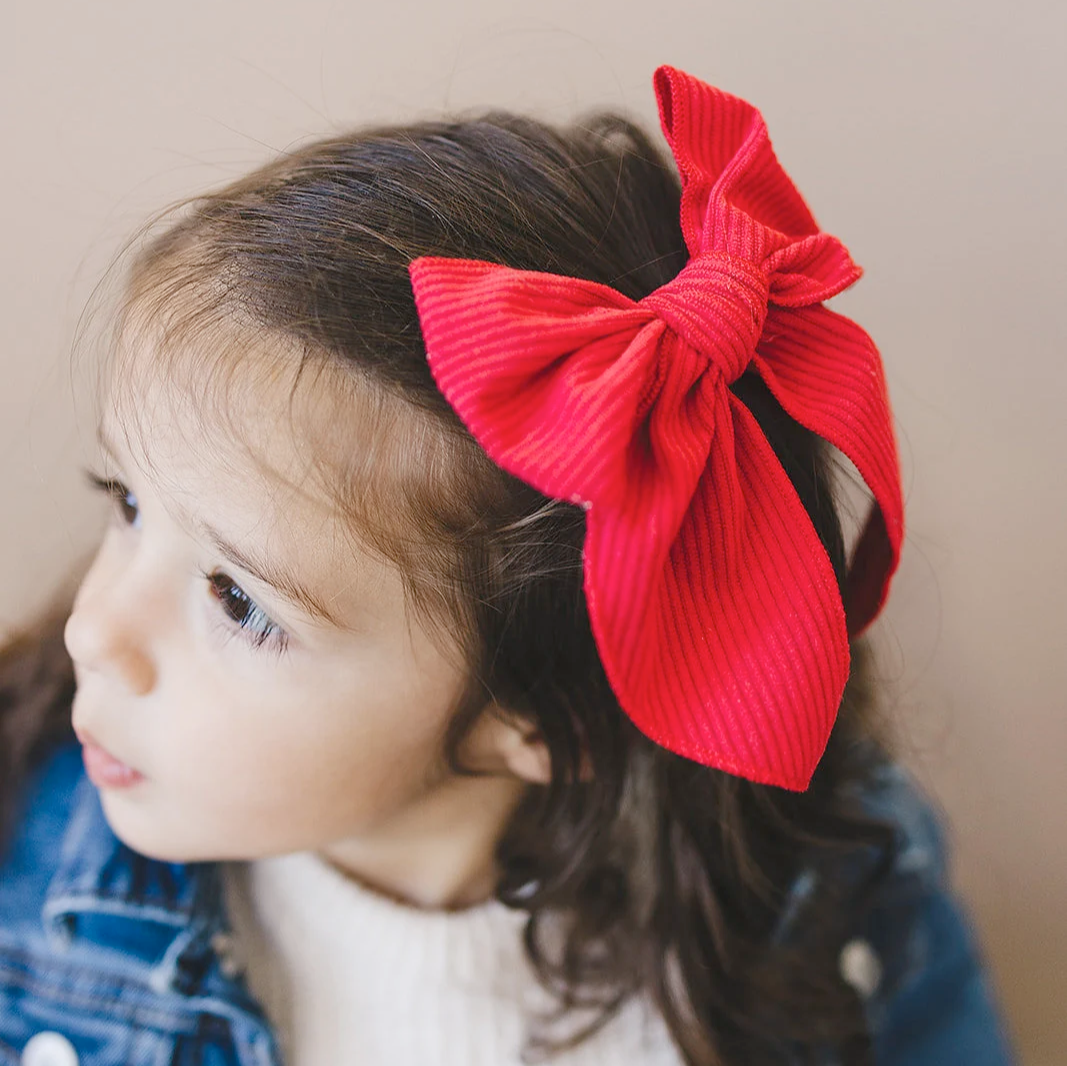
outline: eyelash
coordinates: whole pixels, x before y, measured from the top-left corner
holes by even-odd
[[[250,597],[224,572],[216,570],[210,573],[200,570],[201,574],[208,584],[213,597],[226,618],[226,635],[233,635],[236,630],[251,648],[272,650],[280,655],[287,651],[289,635]],[[134,523],[140,516],[136,508],[136,498],[124,483],[116,479],[103,477],[87,468],[84,472],[92,488],[110,497],[121,520],[129,527],[136,528]],[[249,619],[257,619],[259,624],[254,629],[250,625]],[[135,517],[130,520],[126,508],[136,512]],[[240,605],[235,612],[231,606],[234,599]]]

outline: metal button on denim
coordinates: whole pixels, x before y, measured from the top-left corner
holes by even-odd
[[[235,938],[231,934],[220,932],[212,936],[211,945],[219,958],[220,968],[223,974],[229,978],[233,978],[245,971],[241,961]]]
[[[880,960],[869,942],[861,938],[855,938],[845,944],[839,956],[839,968],[842,978],[866,999],[872,996],[881,982],[882,968]]]
[[[48,1031],[36,1034],[28,1041],[22,1052],[20,1060],[21,1066],[78,1066],[79,1057],[74,1047],[67,1038],[56,1032]]]

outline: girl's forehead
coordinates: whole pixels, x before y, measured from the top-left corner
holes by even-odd
[[[323,358],[313,362],[275,342],[217,351],[164,351],[156,340],[142,336],[115,361],[105,382],[101,405],[100,436],[127,456],[161,492],[198,509],[244,509],[295,527],[338,525],[337,533],[352,533],[349,500],[354,494],[354,472],[369,455],[381,453],[381,423],[365,390]]]
[[[233,329],[228,336],[216,331],[200,343],[167,344],[147,331],[137,331],[126,341],[105,379],[102,422],[118,424],[128,443],[154,464],[171,461],[208,472],[231,471],[245,475],[252,467],[260,474],[306,490],[327,488],[336,482],[336,476],[321,484],[326,469],[337,471],[350,465],[352,456],[381,446],[374,438],[380,427],[370,390],[328,357],[302,349],[297,343],[259,331],[250,338]]]
[[[123,335],[105,376],[104,415],[144,458],[151,476],[173,477],[175,491],[193,495],[202,488],[205,498],[229,507],[232,495],[313,536],[314,528],[330,529],[334,539],[408,571],[421,564],[417,547],[426,535],[421,510],[432,482],[434,500],[440,496],[437,483],[451,467],[446,455],[448,440],[425,413],[333,355],[259,327],[224,325],[167,334],[150,315],[140,315]]]
[[[140,472],[135,488],[148,487],[154,503],[207,550],[257,561],[250,573],[284,575],[267,583],[285,590],[306,612],[341,629],[354,629],[403,613],[403,594],[393,566],[370,549],[328,483],[331,459],[312,455],[308,438],[315,436],[318,415],[310,407],[289,403],[290,392],[282,375],[236,392],[224,412],[197,403],[197,394],[178,379],[142,373],[134,390],[127,378],[107,393],[100,423],[101,444],[128,477],[131,462]],[[311,417],[313,426],[305,433],[302,424]]]
[[[409,439],[424,429],[410,404],[390,392],[345,358],[254,318],[227,284],[190,273],[178,254],[134,275],[119,317],[106,375],[117,405],[136,414],[150,395],[157,406],[179,411],[194,430],[194,440],[217,437],[222,444],[236,443],[268,456],[280,452],[279,436],[286,434],[291,458],[343,470],[350,468],[356,455],[384,455],[397,443],[396,426]]]

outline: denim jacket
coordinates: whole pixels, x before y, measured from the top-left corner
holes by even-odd
[[[277,1066],[282,1060],[269,1024],[227,952],[228,925],[219,866],[213,863],[171,864],[150,859],[127,848],[110,832],[94,788],[84,774],[77,745],[60,748],[33,776],[25,791],[19,828],[0,860],[0,1066]],[[865,998],[879,1066],[1002,1066],[1013,1061],[970,926],[945,885],[944,844],[936,818],[900,769],[889,764],[868,798],[873,812],[899,825],[901,842],[893,872],[880,890],[879,902],[841,954],[842,973]],[[790,922],[800,921],[812,878],[800,876],[778,935],[788,936]]]

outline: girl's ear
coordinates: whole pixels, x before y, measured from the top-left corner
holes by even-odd
[[[495,759],[502,770],[528,783],[547,785],[551,782],[552,772],[551,757],[547,744],[535,725],[526,719],[505,710],[496,709],[496,713],[490,713],[485,716],[487,726],[491,734],[490,742],[494,750]],[[580,780],[591,780],[592,774],[587,755],[583,754],[580,770]]]
[[[547,785],[551,780],[551,760],[549,751],[541,735],[533,725],[522,720],[515,720],[514,724],[502,724],[505,731],[500,743],[500,753],[508,770],[515,776],[528,783]]]

